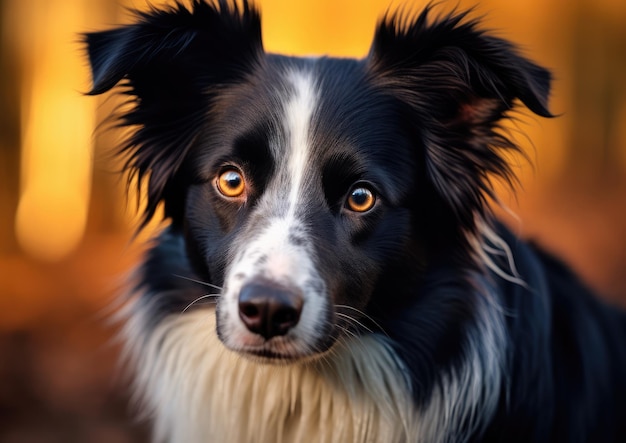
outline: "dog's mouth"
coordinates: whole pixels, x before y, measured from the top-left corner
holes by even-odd
[[[244,340],[244,344],[234,347],[226,341],[222,341],[226,346],[240,355],[260,363],[281,364],[288,364],[296,362],[316,360],[324,355],[332,348],[336,341],[335,334],[325,334],[324,337],[317,341],[313,346],[298,339],[287,339],[283,337],[265,341],[259,337],[248,337]]]
[[[249,355],[263,359],[272,360],[288,360],[297,359],[297,356],[293,356],[288,354],[284,354],[265,349],[255,350],[244,351]]]
[[[258,349],[240,350],[238,353],[243,356],[256,362],[266,364],[289,364],[307,359],[315,358],[315,355],[300,355],[292,353],[279,352],[269,349]]]

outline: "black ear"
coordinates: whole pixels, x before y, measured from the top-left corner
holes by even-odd
[[[478,29],[478,21],[467,20],[467,13],[452,14],[430,21],[428,8],[412,20],[396,15],[384,18],[378,26],[368,59],[373,80],[407,105],[413,122],[424,142],[426,172],[430,182],[457,219],[459,227],[465,232],[476,233],[477,220],[486,218],[489,210],[487,197],[494,197],[490,176],[500,176],[510,183],[515,178],[503,155],[503,150],[517,150],[516,146],[498,130],[498,123],[513,108],[517,98],[538,116],[551,117],[547,106],[551,77],[549,72],[520,56],[510,43],[486,34]]]
[[[164,202],[165,216],[177,221],[182,211],[183,199],[180,193],[180,184],[184,179],[184,164],[211,108],[212,101],[219,87],[238,81],[250,71],[263,52],[259,13],[245,1],[239,2],[224,0],[211,1],[193,0],[189,10],[179,2],[167,9],[153,9],[148,12],[136,12],[136,23],[112,30],[86,34],[85,38],[93,79],[92,95],[104,93],[121,82],[124,94],[131,97],[132,108],[121,115],[120,125],[135,128],[121,152],[127,155],[126,169],[137,176],[139,185],[145,181],[148,197],[144,214],[144,225],[153,217],[159,203]]]

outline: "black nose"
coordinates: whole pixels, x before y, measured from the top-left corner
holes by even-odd
[[[290,329],[297,325],[302,310],[303,302],[302,294],[295,290],[267,281],[256,281],[244,285],[239,294],[239,316],[249,330],[268,339],[277,336],[285,335]]]

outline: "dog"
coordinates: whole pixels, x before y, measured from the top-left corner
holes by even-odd
[[[197,0],[137,13],[133,24],[84,36],[93,79],[92,95],[102,94],[117,86],[128,99],[118,123],[131,131],[120,150],[126,169],[147,193],[142,226],[162,212],[167,224],[154,238],[138,270],[132,296],[123,311],[126,354],[135,367],[135,383],[145,412],[152,418],[154,441],[186,442],[626,442],[626,315],[596,299],[566,266],[536,246],[518,239],[492,214],[493,178],[516,182],[505,156],[519,150],[500,126],[521,105],[541,117],[553,117],[547,106],[552,74],[522,56],[511,43],[487,33],[465,12],[434,14],[432,4],[417,14],[387,13],[378,24],[366,58],[292,57],[264,52],[259,11],[246,1]]]

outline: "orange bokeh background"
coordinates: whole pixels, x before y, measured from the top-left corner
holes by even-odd
[[[140,245],[154,225],[136,242],[132,241],[136,195],[125,201],[124,183],[115,172],[121,166],[108,155],[122,135],[95,130],[115,105],[116,98],[82,96],[89,88],[89,73],[78,34],[129,21],[127,7],[146,8],[145,0],[1,0],[0,5],[0,442],[76,441],[141,441],[146,437],[143,427],[128,419],[126,390],[115,369],[116,345],[111,339],[114,329],[105,323],[106,309],[121,283],[123,274],[138,260]],[[522,186],[515,195],[503,188],[500,196],[516,216],[500,211],[518,234],[533,238],[567,259],[589,284],[611,301],[626,306],[626,49],[626,3],[622,0],[526,0],[520,3],[483,0],[474,13],[485,16],[485,26],[520,45],[526,55],[555,72],[551,109],[560,117],[548,120],[527,116],[511,127],[535,166],[515,157]],[[361,57],[367,52],[377,19],[390,7],[420,10],[427,0],[260,0],[266,50],[299,55],[324,54]],[[453,1],[438,6],[442,10],[473,7],[477,1]]]

